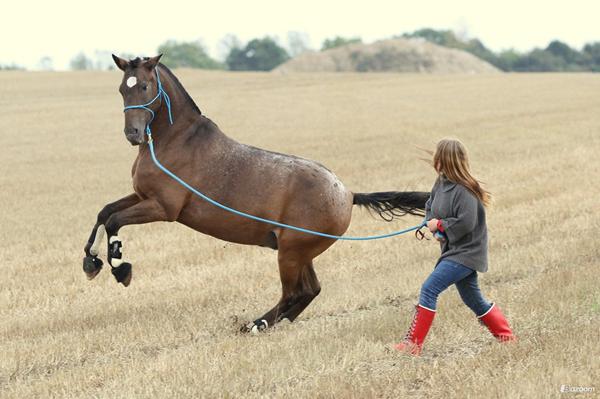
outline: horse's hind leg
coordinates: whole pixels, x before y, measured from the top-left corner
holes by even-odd
[[[320,286],[313,268],[312,259],[306,259],[306,255],[295,252],[280,250],[278,258],[279,264],[280,277],[282,285],[282,293],[281,298],[275,307],[258,319],[248,325],[242,327],[242,331],[258,332],[272,326],[276,323],[284,319],[292,321],[301,313],[320,292]]]
[[[310,261],[302,267],[301,275],[299,281],[299,293],[294,304],[289,307],[281,316],[281,319],[287,319],[290,321],[294,321],[311,302],[317,296],[318,296],[321,290],[320,284],[315,273],[312,261]]]
[[[299,282],[301,277],[302,267],[302,263],[301,259],[296,253],[292,253],[281,249],[278,254],[278,258],[280,277],[282,288],[282,294],[278,303],[269,311],[253,322],[242,327],[242,332],[257,332],[272,326],[282,319],[281,315],[294,305],[299,295]]]

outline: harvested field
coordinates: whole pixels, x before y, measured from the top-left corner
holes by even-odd
[[[84,245],[100,208],[131,191],[130,170],[136,153],[123,136],[122,99],[118,92],[120,73],[0,73],[1,175],[0,212],[0,398],[191,398],[210,397],[363,398],[367,397],[478,398],[559,398],[561,385],[595,387],[595,393],[576,396],[593,397],[600,389],[600,306],[599,271],[600,191],[600,79],[592,74],[500,74],[443,76],[408,74],[288,74],[175,71],[201,109],[229,135],[245,143],[318,160],[337,173],[346,186],[357,192],[392,190],[428,190],[436,177],[415,146],[430,148],[443,136],[460,137],[469,147],[475,172],[495,195],[495,205],[487,212],[490,231],[490,271],[480,278],[484,294],[503,308],[520,340],[513,345],[500,345],[479,325],[453,288],[441,296],[435,321],[422,357],[413,359],[390,351],[390,346],[404,336],[421,283],[433,267],[439,248],[408,236],[368,243],[338,242],[314,262],[324,290],[298,320],[257,336],[239,334],[239,325],[257,317],[274,304],[280,292],[275,251],[235,245],[204,236],[177,224],[158,223],[124,228],[120,234],[135,271],[129,289],[117,284],[107,268],[89,283],[80,267]],[[392,224],[373,219],[365,212],[356,209],[348,235],[377,234],[418,224],[414,216]]]

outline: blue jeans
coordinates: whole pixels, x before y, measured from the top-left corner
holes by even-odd
[[[455,284],[463,302],[478,316],[485,314],[491,307],[491,303],[487,302],[482,295],[478,283],[476,271],[460,264],[449,260],[441,260],[422,286],[419,301],[420,305],[431,310],[435,310],[438,296],[451,285]]]

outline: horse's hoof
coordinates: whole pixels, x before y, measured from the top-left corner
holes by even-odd
[[[88,280],[92,280],[101,271],[103,264],[102,260],[94,256],[87,256],[83,258],[83,269],[88,279]]]
[[[254,335],[255,335],[267,329],[268,327],[268,323],[266,320],[262,319],[263,320],[256,320],[253,322],[248,324],[241,327],[240,331],[244,333],[250,333]]]
[[[122,283],[126,288],[130,284],[132,276],[132,264],[124,262],[117,267],[114,267],[111,272],[119,283]]]

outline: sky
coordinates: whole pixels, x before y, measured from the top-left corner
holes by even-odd
[[[234,34],[243,42],[268,35],[277,38],[280,44],[286,46],[288,31],[304,32],[311,48],[318,49],[326,38],[337,36],[351,37],[360,36],[366,43],[426,27],[437,29],[451,29],[469,38],[477,37],[488,47],[495,51],[512,48],[522,51],[545,46],[551,41],[557,39],[579,49],[587,42],[600,41],[600,0],[545,1],[533,0],[474,1],[470,0],[411,0],[370,0],[366,1],[310,0],[297,1],[273,0],[235,1],[231,0],[195,1],[168,0],[127,2],[120,0],[84,1],[68,1],[64,0],[42,1],[15,0],[3,5],[0,26],[0,64],[17,64],[30,69],[39,69],[41,57],[51,57],[54,70],[68,69],[69,61],[80,51],[91,57],[109,58],[110,53],[154,56],[158,45],[169,39],[184,41],[200,40],[214,58],[224,58],[221,41],[226,34]]]

